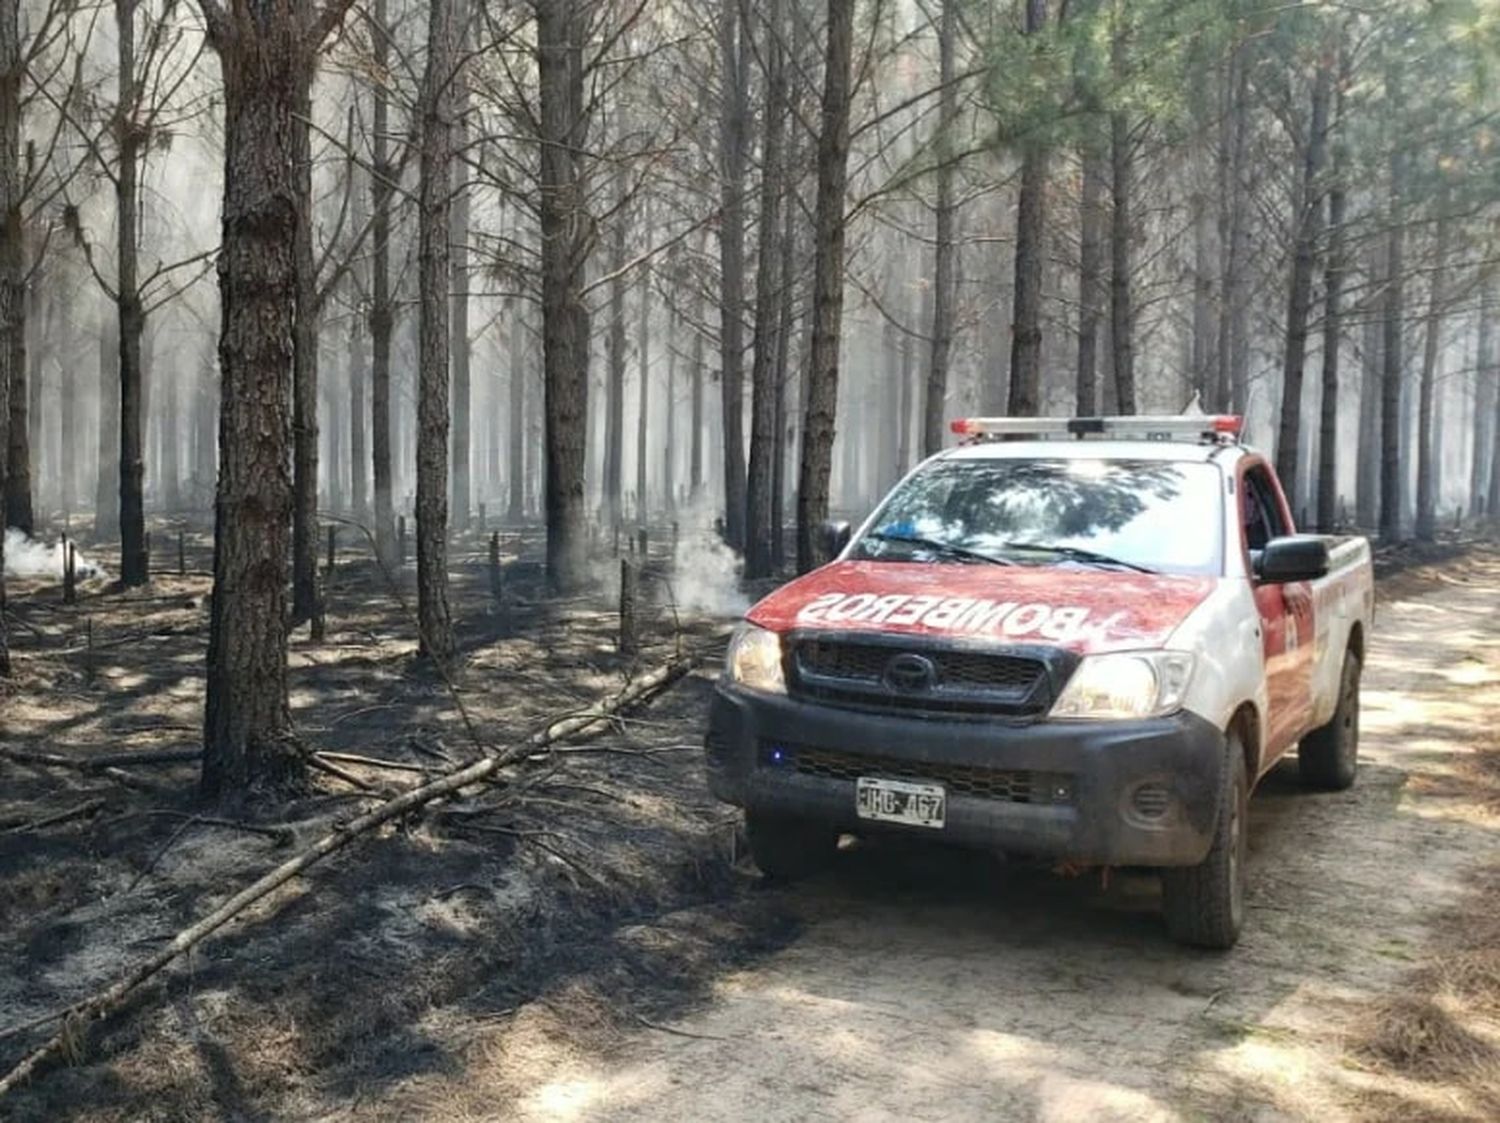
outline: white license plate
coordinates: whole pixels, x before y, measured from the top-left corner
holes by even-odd
[[[856,808],[859,818],[940,829],[945,825],[945,791],[943,786],[869,777],[859,777],[856,782]]]

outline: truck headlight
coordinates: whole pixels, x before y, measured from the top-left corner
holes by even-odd
[[[1194,656],[1183,652],[1133,652],[1084,657],[1051,710],[1050,717],[1071,720],[1111,720],[1151,718],[1171,713],[1181,708],[1194,669]]]
[[[726,659],[726,672],[731,682],[746,688],[767,693],[786,694],[786,686],[783,668],[781,639],[778,634],[748,623],[742,623],[729,642]]]

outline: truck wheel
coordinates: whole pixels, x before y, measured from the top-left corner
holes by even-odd
[[[1225,770],[1224,789],[1210,851],[1197,866],[1162,869],[1163,906],[1167,928],[1174,941],[1188,945],[1221,950],[1231,948],[1236,942],[1243,924],[1249,788],[1242,745],[1236,733],[1228,736],[1228,766]]]
[[[1359,701],[1361,662],[1352,650],[1345,655],[1341,676],[1337,708],[1327,724],[1307,734],[1300,743],[1298,753],[1300,777],[1305,787],[1333,791],[1347,790],[1356,779],[1359,732]]]
[[[833,830],[805,819],[747,810],[745,814],[746,834],[751,855],[764,876],[770,881],[791,882],[812,875],[826,866],[837,848],[838,836]]]

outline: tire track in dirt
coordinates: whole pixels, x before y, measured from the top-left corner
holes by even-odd
[[[1458,900],[1467,870],[1500,856],[1500,824],[1466,801],[1455,769],[1468,745],[1491,730],[1500,694],[1500,562],[1490,555],[1415,591],[1403,587],[1381,605],[1364,682],[1362,772],[1353,791],[1329,795],[1303,792],[1291,760],[1265,779],[1252,805],[1251,916],[1241,945],[1225,956],[1191,953],[1167,942],[1152,878],[1120,876],[1102,890],[1097,875],[1073,881],[955,853],[850,853],[827,878],[777,894],[806,926],[800,940],[756,966],[719,980],[711,1005],[672,1027],[680,1033],[642,1032],[605,1057],[539,1038],[524,1053],[533,1081],[513,1114],[534,1120],[901,1119],[1350,1119],[1354,1097],[1382,1078],[1347,1063],[1343,1036],[1368,1002],[1391,987],[1417,956],[1432,917]],[[464,1078],[484,1081],[483,1061]]]

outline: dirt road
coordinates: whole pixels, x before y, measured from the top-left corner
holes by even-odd
[[[1458,899],[1467,871],[1500,855],[1500,826],[1474,805],[1455,769],[1500,712],[1500,567],[1492,561],[1468,566],[1462,576],[1383,603],[1365,681],[1362,776],[1351,793],[1304,794],[1289,761],[1265,780],[1253,804],[1250,920],[1242,944],[1231,955],[1190,954],[1165,940],[1150,879],[1119,879],[1102,889],[1097,874],[1073,881],[953,855],[846,854],[832,875],[784,894],[805,930],[787,949],[717,983],[708,1006],[668,1027],[644,1029],[602,1060],[552,1034],[504,1052],[510,1065],[524,1056],[528,1087],[517,1113],[532,1120],[909,1119],[1353,1119],[1355,1097],[1383,1079],[1350,1060],[1344,1037],[1356,1017],[1411,968],[1435,914]],[[1415,1099],[1411,1117],[1430,1117]]]

